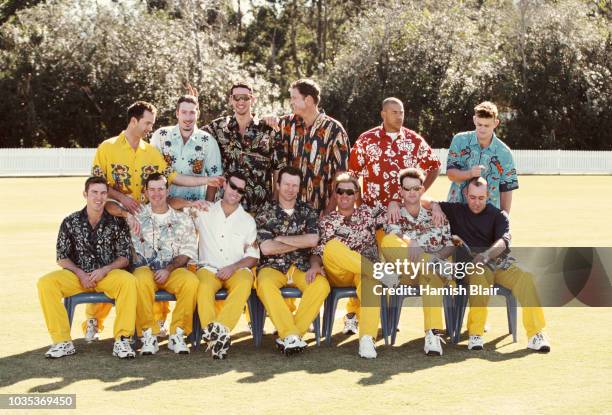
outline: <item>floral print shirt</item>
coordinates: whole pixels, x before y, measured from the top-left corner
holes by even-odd
[[[394,201],[401,202],[399,176],[399,170],[406,168],[419,168],[426,174],[433,170],[440,168],[441,163],[428,144],[419,134],[403,126],[395,141],[389,137],[381,125],[361,134],[351,150],[349,162],[349,171],[357,177],[363,175],[363,202],[369,206],[381,203],[384,207],[388,207],[389,202]]]
[[[294,166],[302,170],[303,176],[301,200],[309,204],[318,211],[325,209],[331,195],[331,181],[339,171],[347,171],[348,167],[349,143],[348,136],[341,123],[321,112],[311,127],[307,127],[301,117],[292,114],[281,118],[278,138],[281,142],[286,156],[285,164]]]
[[[258,230],[257,241],[260,246],[264,241],[273,239],[278,236],[294,236],[308,234],[318,234],[318,213],[306,203],[297,201],[292,214],[290,215],[281,208],[278,202],[268,203],[264,205],[255,218]],[[271,267],[283,273],[287,273],[292,264],[302,271],[306,271],[310,268],[309,261],[311,249],[299,249],[294,251],[282,254],[266,256],[262,255],[259,263],[258,270],[265,267]]]
[[[426,253],[435,253],[447,246],[453,246],[451,237],[450,226],[446,220],[441,227],[434,226],[431,211],[421,207],[418,215],[415,219],[403,206],[400,210],[401,217],[397,224],[385,224],[385,232],[395,234],[401,237],[406,237],[413,241],[417,241],[417,246],[421,247]]]
[[[101,219],[93,230],[88,219],[87,209],[85,208],[80,211],[74,212],[63,220],[58,234],[56,248],[57,260],[69,259],[83,271],[89,273],[104,266],[109,265],[120,257],[130,260],[132,247],[128,225],[123,218],[114,217],[104,210]]]
[[[184,142],[178,125],[163,127],[155,131],[150,142],[160,151],[167,164],[180,174],[196,176],[218,176],[223,174],[223,170],[219,148],[216,140],[207,132],[195,127],[187,142]],[[170,185],[170,196],[181,198],[192,201],[205,199],[207,186],[201,186],[191,187]]]
[[[283,167],[282,162],[285,158],[282,147],[277,140],[275,131],[264,123],[255,117],[247,127],[244,135],[240,135],[238,123],[235,116],[226,116],[215,119],[203,128],[217,140],[221,151],[224,172],[232,172],[237,171],[243,173],[247,179],[246,193],[241,202],[243,207],[248,213],[255,214],[267,202],[271,202],[273,198],[272,177],[274,170],[278,170]]]
[[[337,239],[346,245],[352,250],[357,252],[374,262],[378,260],[378,254],[377,245],[375,237],[376,228],[382,225],[386,222],[386,216],[383,209],[379,208],[373,209],[364,204],[356,208],[351,216],[344,216],[337,211],[334,211],[323,217],[319,224],[319,231],[320,237],[319,244],[313,251],[313,253],[322,257],[325,245],[332,239]]]
[[[131,234],[132,240],[135,252],[134,267],[149,266],[152,270],[156,271],[165,267],[175,258],[180,255],[184,255],[193,260],[198,260],[197,247],[197,241],[194,223],[189,215],[170,207],[166,214],[157,214],[153,213],[151,206],[147,203],[136,216],[141,228],[140,235]]]

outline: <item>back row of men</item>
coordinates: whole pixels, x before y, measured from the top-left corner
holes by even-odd
[[[143,337],[142,354],[156,353],[158,334],[168,306],[153,302],[156,286],[177,294],[177,302],[170,329],[169,347],[178,353],[188,352],[182,336],[191,331],[191,315],[197,301],[205,339],[212,347],[214,357],[224,358],[230,345],[229,332],[237,322],[255,277],[248,269],[257,264],[260,249],[263,256],[257,271],[257,291],[279,333],[278,346],[288,354],[304,349],[302,337],[332,286],[357,286],[361,297],[361,283],[376,284],[370,264],[377,258],[377,248],[406,247],[390,250],[387,256],[407,255],[413,261],[433,254],[446,259],[451,244],[448,224],[442,224],[443,210],[454,231],[472,246],[484,248],[474,261],[487,262],[492,258],[505,258],[510,238],[508,218],[498,207],[509,213],[512,190],[518,187],[510,151],[492,132],[499,122],[494,104],[484,102],[475,108],[475,131],[456,135],[449,150],[448,175],[453,182],[449,196],[450,204],[434,204],[420,197],[436,178],[441,164],[425,141],[417,134],[403,126],[403,104],[395,98],[384,99],[382,109],[383,124],[361,135],[349,153],[348,139],[342,125],[318,110],[320,90],[311,80],[300,80],[291,85],[291,102],[294,113],[279,120],[267,116],[265,124],[254,117],[250,108],[256,99],[248,84],[233,84],[229,98],[235,114],[215,120],[205,128],[210,134],[196,127],[199,114],[197,97],[184,95],[177,102],[178,126],[157,129],[151,141],[159,151],[142,139],[153,130],[156,110],[150,103],[138,102],[128,109],[128,127],[119,136],[102,142],[95,156],[93,174],[102,180],[89,179],[86,186],[87,208],[66,218],[58,236],[58,262],[64,270],[44,276],[38,285],[44,312],[55,345],[46,354],[52,358],[74,353],[65,312],[53,306],[55,300],[85,290],[103,291],[118,301],[114,354],[124,358],[134,355],[127,339],[136,324]],[[507,266],[479,279],[482,286],[496,281],[512,288],[518,285],[519,301],[532,305],[524,318],[531,349],[550,350],[541,330],[545,324],[531,277],[505,261]],[[373,303],[361,308],[359,301],[352,301],[344,323],[355,332],[359,313],[360,356],[376,357],[374,342],[378,328],[378,308]],[[427,299],[436,306],[425,307],[425,353],[442,354],[439,331],[442,327],[438,295]],[[470,349],[481,349],[487,296],[471,297]],[[93,338],[109,311],[108,305],[89,306],[85,337]],[[295,316],[283,301],[279,289],[287,283],[302,289],[303,296]],[[207,211],[192,210],[199,235],[199,253],[187,219],[176,209],[203,208]],[[214,293],[224,286],[230,293],[218,316],[214,306]],[[103,235],[117,237],[125,243],[87,245]],[[130,264],[130,238],[134,248],[134,278],[121,270]],[[91,204],[103,208],[90,219],[90,196],[92,185],[97,188]],[[183,267],[190,259],[198,261],[197,278]],[[124,285],[134,284],[134,304],[118,295],[130,291]],[[429,284],[443,283],[438,275],[419,275]],[[208,207],[201,199],[212,200],[222,185],[222,199]],[[379,227],[387,220],[386,209],[392,223],[387,237]],[[132,237],[119,220],[123,215],[132,226]],[[117,227],[113,232],[100,232],[100,223]],[[72,280],[71,290],[58,288],[67,280]],[[406,248],[416,240],[424,250]],[[363,176],[364,193],[354,176]],[[105,205],[107,196],[121,203]],[[226,181],[219,175],[224,171],[230,172]],[[170,200],[165,189],[170,181]],[[132,318],[126,308],[139,315]],[[478,283],[474,274],[469,283]],[[354,175],[339,174],[347,170]]]

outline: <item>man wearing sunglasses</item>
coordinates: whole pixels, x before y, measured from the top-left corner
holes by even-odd
[[[243,209],[241,202],[247,191],[247,177],[240,172],[231,172],[227,176],[223,189],[223,198],[210,207],[207,211],[196,211],[195,223],[199,236],[199,259],[197,275],[200,281],[197,298],[198,311],[203,330],[202,340],[206,341],[214,359],[224,359],[227,355],[231,342],[230,333],[237,323],[250,294],[254,279],[251,268],[256,265],[259,258],[259,251],[256,240],[257,232],[255,221],[252,216]],[[215,307],[215,295],[222,287],[228,290],[228,295],[218,314]]]
[[[317,222],[320,214],[307,204],[298,200],[302,177],[301,169],[291,166],[286,166],[279,172],[278,183],[278,201],[264,205],[256,217],[258,232],[257,237],[263,257],[258,268],[257,285],[257,293],[278,331],[279,337],[275,344],[287,355],[301,352],[306,346],[302,338],[315,318],[319,314],[320,308],[330,291],[329,283],[324,276],[312,270],[309,260],[312,248],[317,246],[319,238]],[[283,299],[280,289],[286,285],[296,286],[302,293],[301,301],[294,316]]]
[[[233,115],[224,116],[216,119],[203,128],[218,141],[221,151],[224,171],[240,171],[245,175],[247,183],[246,192],[241,202],[244,209],[253,216],[267,202],[272,201],[274,177],[280,167],[281,160],[285,158],[282,154],[282,149],[275,138],[275,131],[251,112],[256,101],[251,84],[243,82],[232,84],[229,93],[229,102],[233,110]]]
[[[356,178],[348,173],[341,173],[334,181],[337,205],[337,209],[322,218],[319,224],[320,240],[310,259],[311,265],[309,273],[325,273],[332,287],[356,287],[360,306],[359,345],[359,356],[372,359],[377,357],[375,346],[380,317],[379,297],[372,294],[376,281],[373,277],[373,262],[378,261],[378,251],[374,235],[377,225],[382,225],[386,218],[381,209],[375,212],[367,205],[354,206],[360,191],[360,186]]]
[[[398,181],[401,185],[401,193],[403,204],[400,210],[400,219],[395,223],[384,226],[387,235],[382,239],[381,245],[386,261],[391,262],[408,260],[413,264],[424,264],[429,262],[448,258],[454,251],[448,221],[439,226],[434,223],[432,212],[421,206],[421,199],[425,190],[424,184],[425,178],[423,172],[415,168],[409,168],[400,171]],[[441,276],[426,268],[421,268],[417,275],[403,275],[401,282],[407,285],[419,284],[420,287],[429,287],[434,290],[422,290],[425,338],[424,351],[427,355],[443,355],[441,336],[443,332],[442,303],[442,296],[433,294],[440,288],[444,287],[445,281]]]

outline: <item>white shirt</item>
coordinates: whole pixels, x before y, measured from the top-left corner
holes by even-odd
[[[215,273],[219,269],[237,262],[246,257],[260,258],[260,253],[256,242],[257,232],[255,220],[239,205],[233,213],[226,217],[219,200],[206,211],[197,211],[195,225],[199,235],[199,265]]]

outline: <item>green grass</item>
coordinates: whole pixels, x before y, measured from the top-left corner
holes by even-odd
[[[468,354],[465,337],[459,345],[446,344],[442,358],[428,358],[422,354],[422,312],[418,307],[404,307],[396,346],[390,347],[378,342],[379,359],[368,362],[357,357],[358,336],[346,337],[340,334],[341,317],[337,317],[333,348],[311,346],[303,355],[287,359],[273,351],[271,335],[264,336],[264,345],[255,351],[244,321],[239,322],[229,360],[214,361],[201,350],[188,356],[176,356],[163,347],[159,355],[125,362],[110,356],[112,316],[99,343],[84,345],[75,323],[72,333],[78,350],[77,356],[48,362],[43,356],[50,342],[42,317],[34,284],[41,275],[55,268],[55,239],[61,218],[83,206],[82,178],[49,178],[41,179],[0,179],[4,195],[0,210],[0,281],[2,288],[0,307],[0,326],[5,336],[0,344],[0,393],[48,392],[77,394],[78,412],[155,413],[173,411],[183,413],[269,413],[275,411],[309,413],[332,411],[336,413],[403,413],[421,411],[448,413],[609,413],[612,406],[612,308],[550,308],[545,310],[553,350],[548,356],[525,352],[527,339],[519,321],[519,341],[514,345],[508,333],[503,308],[490,308],[491,332],[486,334],[486,351]],[[612,246],[612,226],[609,213],[612,202],[612,176],[525,176],[520,178],[521,188],[515,192],[512,213],[513,243],[517,246]],[[449,186],[446,177],[440,177],[429,194],[443,199]],[[80,321],[84,310],[79,308],[74,321]]]

